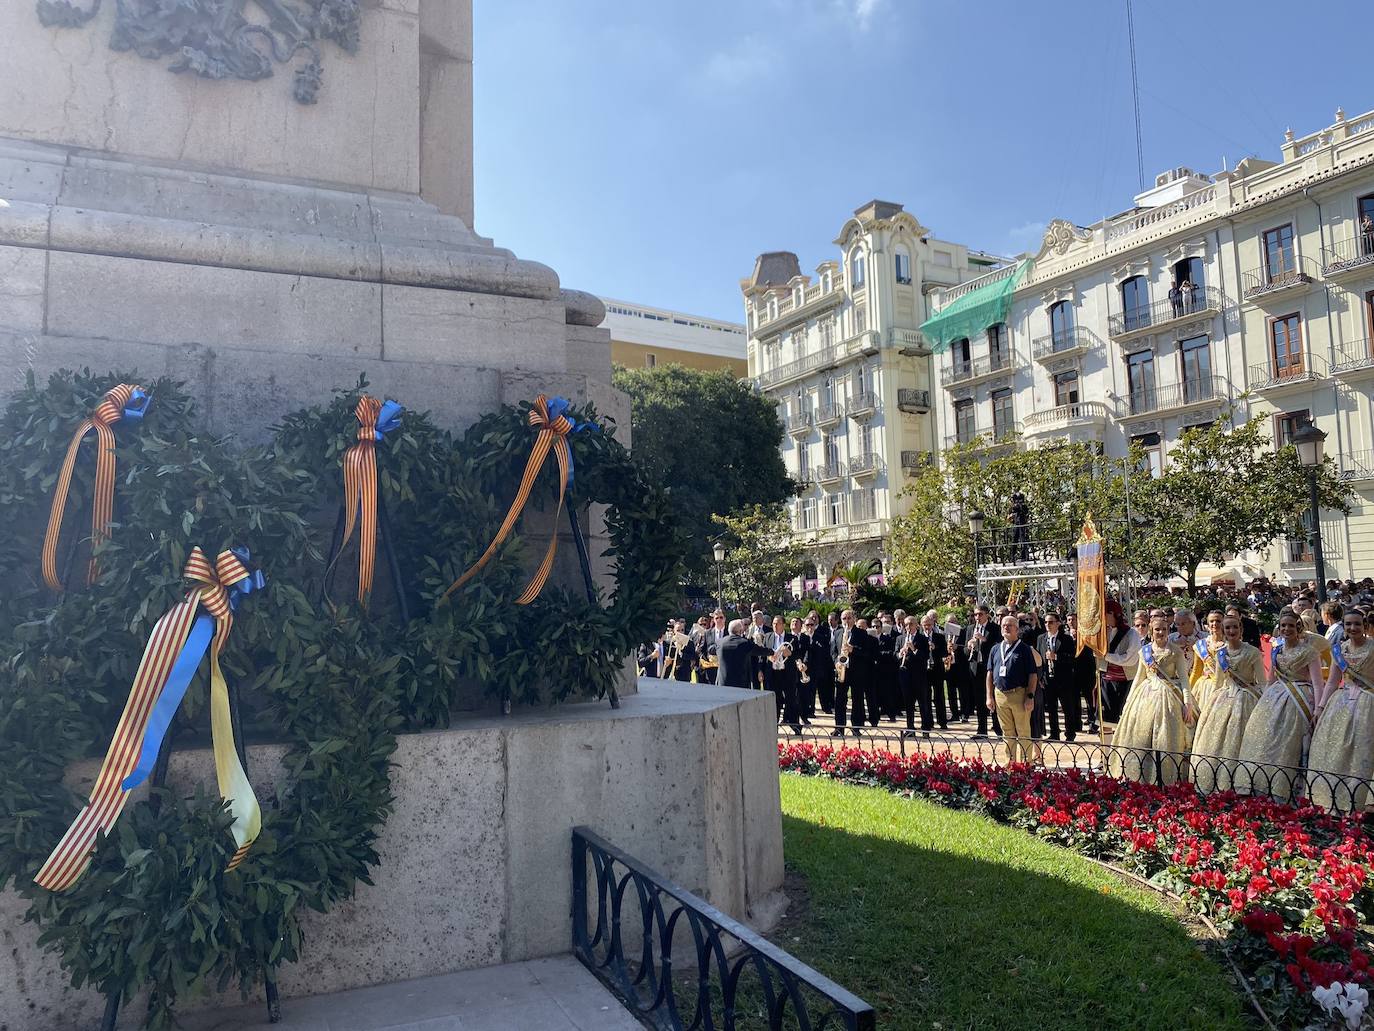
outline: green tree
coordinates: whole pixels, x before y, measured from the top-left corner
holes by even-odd
[[[850,604],[856,608],[862,605],[869,586],[868,577],[879,571],[879,564],[872,558],[838,566],[834,570],[832,575],[842,577],[848,586]]]
[[[779,449],[783,431],[774,404],[725,370],[709,372],[668,364],[642,369],[614,368],[613,385],[630,396],[632,407],[632,455],[650,483],[668,486],[688,536],[698,544],[689,561],[699,579],[711,569],[711,542],[716,532],[711,517],[782,502],[794,495],[797,487],[788,477]]]
[[[1186,580],[1190,594],[1195,590],[1197,567],[1204,561],[1220,564],[1240,552],[1267,547],[1281,536],[1301,536],[1308,505],[1307,476],[1291,444],[1275,452],[1262,416],[1256,416],[1231,430],[1224,419],[1207,427],[1185,431],[1168,456],[1166,469],[1158,479],[1144,481],[1134,504],[1143,521],[1137,560],[1146,571],[1157,576],[1178,575]],[[1318,471],[1319,498],[1324,509],[1348,512],[1352,490],[1340,481],[1329,456]]]
[[[803,547],[792,539],[789,520],[781,505],[756,505],[730,515],[711,517],[719,531],[712,536],[722,538],[726,544],[723,577],[725,596],[740,608],[756,601],[766,606],[781,599],[790,581],[805,571],[808,563]]]

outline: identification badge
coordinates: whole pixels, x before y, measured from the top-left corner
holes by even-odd
[[[1007,676],[1007,668],[1005,664],[1004,664],[999,667],[998,676],[1004,678]]]

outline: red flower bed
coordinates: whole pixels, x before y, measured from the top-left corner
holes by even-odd
[[[1374,990],[1366,940],[1360,929],[1374,912],[1374,842],[1360,818],[1338,816],[1313,806],[1294,806],[1226,791],[1202,797],[1187,782],[1163,787],[1095,775],[1078,769],[1050,770],[1019,764],[1005,767],[947,755],[912,755],[779,743],[780,770],[881,787],[949,806],[977,811],[1093,857],[1113,862],[1180,896],[1191,907],[1210,918],[1226,935],[1225,947],[1272,1019],[1294,1029],[1330,1020],[1311,992],[1342,982]]]

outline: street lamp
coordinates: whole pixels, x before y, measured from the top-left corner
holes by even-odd
[[[968,523],[973,539],[975,558],[975,575],[976,593],[980,602],[983,600],[981,596],[981,582],[978,577],[978,570],[980,566],[979,548],[980,544],[980,537],[985,521],[985,516],[981,509],[976,509],[968,514]]]
[[[722,542],[717,540],[713,547],[713,555],[717,565],[718,581],[717,607],[724,611],[723,596],[723,563],[726,553],[726,549]]]
[[[1326,577],[1319,516],[1319,502],[1317,480],[1317,470],[1323,459],[1323,446],[1327,435],[1309,420],[1297,429],[1290,438],[1297,450],[1300,464],[1306,469],[1309,489],[1309,537],[1313,552],[1318,600],[1324,603],[1327,599]]]

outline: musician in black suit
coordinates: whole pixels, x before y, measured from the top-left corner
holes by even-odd
[[[974,713],[978,722],[974,740],[985,740],[988,736],[988,724],[990,715],[995,732],[1001,735],[1001,727],[995,712],[989,713],[984,697],[988,663],[991,652],[1001,638],[1000,630],[991,623],[991,613],[987,604],[979,604],[975,610],[974,623],[966,628],[964,653],[971,681],[974,686]]]
[[[1075,641],[1063,627],[1058,612],[1051,611],[1045,615],[1045,632],[1037,638],[1033,648],[1042,658],[1041,679],[1043,686],[1043,709],[1049,725],[1049,740],[1060,740],[1059,712],[1062,708],[1064,727],[1064,741],[1074,741],[1081,727],[1081,715]]]
[[[831,652],[831,644],[835,635],[842,629],[838,612],[831,611],[826,620],[818,621],[812,636],[813,663],[811,667],[812,676],[815,681],[818,701],[822,712],[833,713],[835,686],[835,674]]]
[[[786,632],[786,622],[783,616],[774,616],[771,631],[764,642],[770,651],[770,659],[765,664],[765,678],[768,688],[774,694],[778,721],[782,723],[785,710],[795,714],[797,673],[795,665],[794,642],[791,635]]]
[[[728,633],[716,647],[716,655],[719,664],[716,685],[746,689],[750,688],[756,661],[761,658],[765,659],[771,656],[771,651],[765,647],[755,644],[750,638],[743,636],[747,623],[739,618],[729,624]]]
[[[672,679],[681,682],[689,682],[692,671],[696,664],[696,646],[687,634],[685,620],[674,620],[672,631],[665,638],[665,673],[671,673]]]
[[[876,664],[877,642],[864,630],[856,626],[856,618],[853,609],[845,609],[840,616],[841,630],[831,637],[831,659],[837,670],[834,703],[835,729],[833,736],[844,737],[847,700],[850,705],[849,718],[854,734],[858,735],[865,718],[865,694],[871,690]],[[845,668],[842,681],[838,670],[842,664]]]
[[[948,717],[945,698],[946,662],[949,653],[945,636],[935,625],[935,614],[933,609],[921,619],[915,650],[916,687],[923,714],[923,730],[928,729],[933,704],[933,715],[941,730],[948,730]]]
[[[903,733],[904,738],[914,736],[915,728],[915,710],[920,706],[923,734],[928,736],[932,727],[930,705],[918,689],[917,656],[918,642],[921,637],[919,624],[915,616],[906,616],[896,651],[899,684],[902,700],[902,706],[906,719],[906,729]]]
[[[791,723],[804,723],[809,725],[814,712],[815,690],[814,680],[810,676],[810,667],[811,637],[806,625],[800,617],[791,618],[789,638],[793,647],[792,659],[797,677],[795,718],[789,721],[784,713],[784,721]],[[803,683],[802,672],[803,665],[806,669],[806,679]]]
[[[896,719],[900,710],[900,692],[898,680],[898,667],[896,652],[900,635],[891,617],[883,613],[876,635],[878,650],[875,681],[878,711],[883,718]],[[877,714],[869,712],[870,721],[876,725]]]
[[[702,634],[697,642],[698,683],[707,684],[714,683],[718,673],[714,667],[704,665],[704,661],[715,656],[719,645],[727,635],[726,617],[722,609],[716,609],[713,614],[711,626]]]

